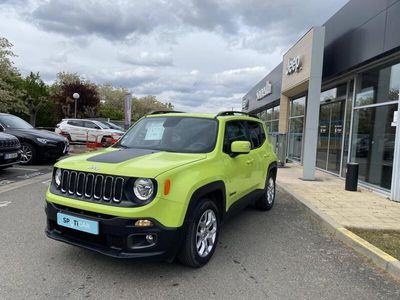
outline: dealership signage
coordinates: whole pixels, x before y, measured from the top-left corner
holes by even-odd
[[[264,87],[260,89],[256,92],[256,99],[259,100],[272,93],[272,85],[270,81],[266,81],[266,83]]]
[[[286,74],[289,75],[293,74],[294,72],[298,72],[301,70],[302,64],[302,57],[299,55],[295,56],[297,57],[291,58],[288,61],[288,62],[286,70]]]

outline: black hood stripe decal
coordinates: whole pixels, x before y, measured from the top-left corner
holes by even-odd
[[[155,150],[143,149],[118,149],[120,150],[100,154],[94,156],[87,159],[87,161],[93,162],[110,163],[120,163],[134,158],[151,154],[159,152],[160,151]]]

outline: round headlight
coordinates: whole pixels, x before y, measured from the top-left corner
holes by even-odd
[[[60,186],[61,182],[61,179],[62,173],[61,169],[57,169],[55,173],[54,180],[55,178],[55,182],[57,186]]]
[[[151,179],[143,178],[139,178],[135,180],[133,189],[135,195],[138,199],[142,201],[146,201],[150,199],[152,196],[154,191],[154,187],[153,183]]]

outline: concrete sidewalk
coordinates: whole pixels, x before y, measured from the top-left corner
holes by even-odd
[[[287,166],[278,170],[278,174],[277,183],[293,194],[304,199],[320,211],[332,219],[343,227],[382,230],[400,230],[400,203],[391,201],[383,195],[373,192],[361,187],[358,192],[350,192],[344,190],[345,180],[318,170],[316,174],[316,181],[305,181],[301,180],[302,174],[302,167],[296,164],[288,164]]]

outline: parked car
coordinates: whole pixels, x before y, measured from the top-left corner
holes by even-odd
[[[56,125],[55,132],[64,136],[71,142],[94,142],[102,144],[103,146],[107,146],[110,144],[109,139],[112,139],[111,143],[116,142],[124,133],[123,131],[112,129],[98,121],[86,119],[63,119],[60,123]]]
[[[46,160],[54,160],[59,158],[64,155],[68,154],[69,148],[69,143],[67,139],[62,136],[50,131],[35,129],[30,124],[18,117],[10,114],[0,113],[0,131],[13,135],[19,139],[21,146],[21,163],[26,164],[32,164],[39,161]]]
[[[107,126],[111,129],[118,130],[124,132],[125,130],[125,129],[113,123],[108,121],[98,120],[98,121]]]
[[[94,152],[65,159],[55,165],[52,181],[46,195],[47,237],[117,258],[138,258],[151,257],[172,261],[176,256],[183,263],[192,267],[201,267],[209,261],[217,247],[221,224],[237,211],[251,204],[261,210],[267,211],[273,207],[275,199],[275,181],[277,174],[277,158],[266,135],[267,129],[264,123],[256,117],[239,112],[228,111],[217,114],[155,113],[146,116],[134,125],[114,146]]]
[[[21,146],[19,141],[16,137],[9,134],[4,133],[0,132],[0,170],[11,166],[19,163],[21,156]]]

